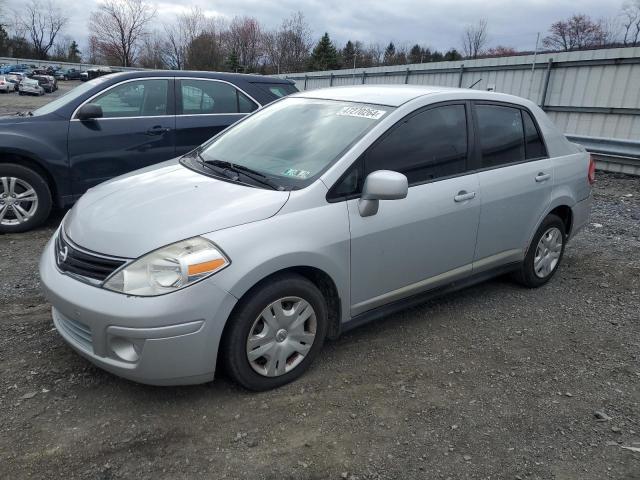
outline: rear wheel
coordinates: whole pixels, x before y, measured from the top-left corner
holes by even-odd
[[[222,352],[227,372],[237,383],[250,390],[261,391],[275,388],[295,380],[304,373],[322,348],[327,333],[327,311],[326,302],[320,290],[306,278],[296,274],[286,274],[273,278],[249,291],[241,301],[232,317],[223,341]]]
[[[31,169],[17,164],[0,164],[0,233],[14,233],[27,231],[43,223],[49,215],[52,205],[51,192],[47,183],[40,175]]]
[[[561,262],[563,256],[566,240],[566,230],[564,222],[559,217],[554,214],[550,214],[544,220],[536,232],[529,247],[526,257],[519,270],[515,273],[515,277],[518,282],[528,287],[533,288],[541,286],[548,282],[553,276],[557,270]]]

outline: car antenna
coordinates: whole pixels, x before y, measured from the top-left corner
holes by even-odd
[[[482,81],[482,78],[480,78],[469,87],[467,88],[471,89],[476,85]]]

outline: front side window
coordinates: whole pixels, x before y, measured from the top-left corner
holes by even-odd
[[[281,100],[265,108],[232,127],[203,147],[199,157],[205,162],[222,161],[257,171],[290,188],[301,188],[309,184],[357,140],[394,109],[390,107],[328,100],[297,98],[293,97]]]
[[[248,113],[256,109],[257,105],[245,95],[233,86],[225,82],[191,79],[181,79],[182,108],[181,113],[193,115],[196,114],[221,114]]]
[[[484,169],[525,160],[525,146],[521,110],[517,108],[493,105],[477,105],[476,110],[478,126],[478,136],[480,144],[482,157],[481,164]]]
[[[148,80],[139,80],[127,82],[116,86],[91,101],[93,103],[100,105],[102,108],[104,118],[132,117],[147,116],[158,116],[167,115],[168,109],[168,80],[164,79],[152,79]]]
[[[377,170],[394,170],[407,176],[410,185],[458,174],[465,171],[467,156],[467,130],[465,105],[446,105],[429,109],[405,119],[365,154],[365,169],[367,174]]]

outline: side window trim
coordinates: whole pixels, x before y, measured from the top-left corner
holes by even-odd
[[[181,117],[194,116],[215,116],[238,115],[247,115],[253,112],[245,113],[240,113],[240,99],[238,93],[242,94],[254,104],[256,108],[253,111],[260,109],[262,104],[240,87],[230,82],[224,80],[199,77],[175,77],[176,83],[176,115]],[[227,84],[234,88],[236,93],[236,107],[238,111],[234,113],[182,113],[182,80],[205,81],[214,82]]]
[[[465,167],[465,171],[451,175],[409,184],[409,188],[467,175],[475,172],[475,169],[470,168],[473,164],[472,158],[476,156],[475,135],[471,114],[471,103],[467,100],[448,100],[423,106],[409,113],[390,127],[370,145],[366,149],[345,171],[333,185],[329,189],[326,198],[329,203],[334,203],[359,198],[361,194],[360,191],[349,195],[335,196],[334,193],[337,187],[351,172],[355,168],[359,168],[363,171],[361,177],[363,177],[366,170],[365,165],[365,158],[368,152],[375,147],[390,134],[402,125],[405,121],[409,120],[415,116],[435,108],[456,105],[464,105],[467,130],[467,147]],[[362,185],[357,186],[361,189]]]
[[[502,101],[484,100],[470,100],[472,120],[475,140],[474,145],[475,154],[473,159],[474,171],[479,172],[487,171],[491,170],[549,158],[548,150],[545,138],[542,134],[536,118],[529,109],[522,105]],[[520,161],[516,161],[495,166],[482,167],[482,157],[479,138],[476,136],[479,129],[476,107],[480,105],[491,105],[520,109],[523,129],[523,140],[525,140],[525,159]],[[528,159],[526,159],[526,141],[524,128],[524,120],[522,117],[523,113],[528,113],[532,120],[538,134],[542,142],[545,152],[545,156]]]
[[[70,121],[75,121],[80,122],[80,119],[76,118],[78,110],[86,104],[91,103],[96,98],[121,85],[132,82],[150,80],[166,80],[169,82],[167,90],[167,114],[163,115],[128,117],[109,117],[97,119],[101,121],[121,119],[144,118],[160,118],[173,117],[175,114],[175,105],[174,101],[175,97],[172,93],[175,87],[171,87],[175,83],[173,77],[139,77],[137,78],[129,79],[118,82],[94,94],[86,100],[79,104],[72,113]]]

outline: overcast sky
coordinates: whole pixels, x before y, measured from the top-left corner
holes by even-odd
[[[614,16],[619,12],[622,0],[466,0],[455,2],[444,0],[372,0],[366,1],[300,0],[173,0],[152,2],[157,6],[158,14],[155,27],[160,30],[161,24],[192,5],[198,5],[209,15],[228,19],[245,15],[254,16],[267,28],[277,27],[283,18],[298,10],[303,12],[316,38],[326,31],[340,48],[349,39],[386,44],[393,40],[397,45],[418,43],[442,50],[461,47],[460,34],[465,25],[485,16],[488,20],[490,46],[501,45],[514,47],[520,50],[533,50],[537,32],[545,32],[551,23],[576,13],[584,13],[595,19]],[[70,15],[70,22],[65,31],[82,46],[86,46],[88,34],[87,25],[89,14],[101,0],[53,0]],[[15,8],[29,0],[4,0],[6,10]]]

